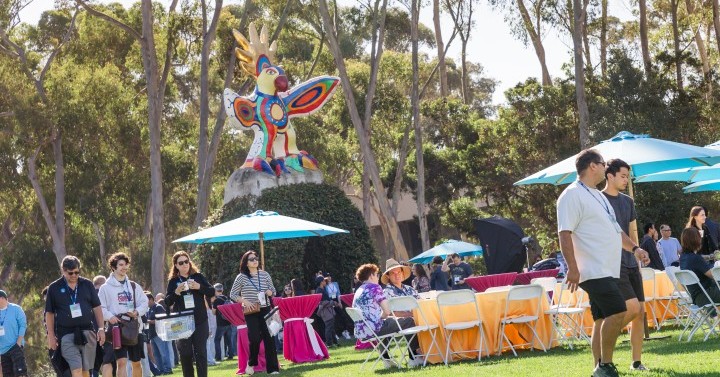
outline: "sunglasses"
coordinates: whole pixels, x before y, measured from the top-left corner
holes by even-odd
[[[78,275],[79,277],[80,272],[81,271],[77,270],[75,271],[65,271],[65,274],[66,272],[69,276]]]
[[[256,257],[249,257],[248,260],[248,262],[253,262],[258,261],[258,258]]]
[[[183,261],[178,260],[177,263],[177,265],[183,266],[182,265],[188,264],[191,262],[188,260],[181,260]]]

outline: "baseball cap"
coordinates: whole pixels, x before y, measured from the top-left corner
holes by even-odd
[[[6,292],[4,290],[0,290],[0,297],[6,298],[7,300],[7,296],[8,297]]]
[[[215,284],[214,285],[214,289],[217,291],[223,291],[223,287],[224,288],[222,284],[221,283],[217,283]]]

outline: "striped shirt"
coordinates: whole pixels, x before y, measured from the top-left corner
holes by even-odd
[[[264,292],[269,289],[273,292],[273,297],[277,293],[270,276],[267,272],[260,270],[257,275],[252,276],[252,279],[243,273],[238,274],[234,282],[230,292],[230,298],[236,302],[240,302],[241,298],[253,303],[259,303],[258,294],[260,292]]]

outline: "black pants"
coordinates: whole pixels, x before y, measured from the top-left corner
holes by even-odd
[[[340,336],[344,331],[348,331],[352,335],[354,331],[354,323],[348,315],[344,309],[344,306],[342,309],[336,307],[335,310],[336,315],[335,316],[335,329],[336,333]]]
[[[225,339],[224,340],[224,347],[227,352],[226,353],[227,357],[233,357],[235,356],[232,351],[231,326],[219,326],[217,327],[214,339],[215,353],[215,359],[220,362],[222,355],[221,344],[221,340]]]
[[[186,339],[177,340],[177,346],[183,373],[183,377],[194,377],[193,360],[195,360],[198,377],[207,377],[208,370],[207,361],[207,352],[206,343],[209,336],[209,328],[208,323],[206,320],[204,323],[196,324],[196,329],[190,338]]]
[[[378,336],[381,336],[399,331],[398,322],[403,329],[406,329],[415,326],[414,319],[410,317],[403,318],[398,318],[397,322],[393,319],[390,318],[383,320],[383,324],[381,328],[377,333]],[[415,353],[419,347],[419,342],[416,335],[412,340],[409,345],[408,353],[411,358],[415,357]],[[381,341],[386,348],[391,340],[386,338]],[[387,351],[383,355],[383,359],[389,359],[390,357]],[[410,336],[406,336],[406,340],[410,338]]]
[[[248,332],[250,353],[248,363],[251,366],[256,366],[258,363],[258,358],[260,343],[262,341],[265,347],[266,370],[268,374],[279,370],[279,364],[274,341],[270,334],[265,321],[264,316],[272,310],[268,307],[264,307],[257,313],[245,316]]]
[[[329,346],[333,344],[338,344],[338,342],[335,337],[335,323],[336,319],[334,316],[332,319],[326,320],[324,321],[325,327],[325,342],[327,346]]]
[[[4,354],[0,357],[0,361],[2,368],[2,373],[4,377],[14,377],[27,376],[27,367],[23,348],[15,344]]]

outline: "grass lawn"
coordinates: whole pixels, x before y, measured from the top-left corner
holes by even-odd
[[[456,362],[447,367],[441,364],[423,368],[383,370],[380,362],[375,370],[371,369],[370,361],[361,371],[360,367],[368,351],[355,351],[349,340],[343,342],[341,348],[330,349],[330,358],[319,363],[292,364],[281,358],[282,369],[281,376],[308,376],[327,377],[373,375],[384,376],[477,376],[481,375],[494,377],[505,376],[529,377],[548,376],[590,376],[592,372],[592,363],[589,346],[577,347],[573,350],[562,348],[554,348],[546,354],[541,351],[521,351],[516,358],[509,352],[500,357],[483,358],[483,362],[472,361]],[[654,333],[651,336],[671,335],[669,338],[644,342],[643,363],[652,370],[648,372],[632,372],[628,370],[631,362],[630,345],[626,342],[619,343],[614,358],[621,375],[664,376],[720,376],[720,339],[716,336],[704,343],[698,333],[690,343],[676,341],[680,331],[673,328]],[[233,376],[237,369],[237,360],[224,362],[209,368],[209,377]],[[174,376],[182,376],[179,366],[175,371]],[[622,335],[620,341],[627,339],[627,335]],[[264,372],[255,375],[266,375]]]

